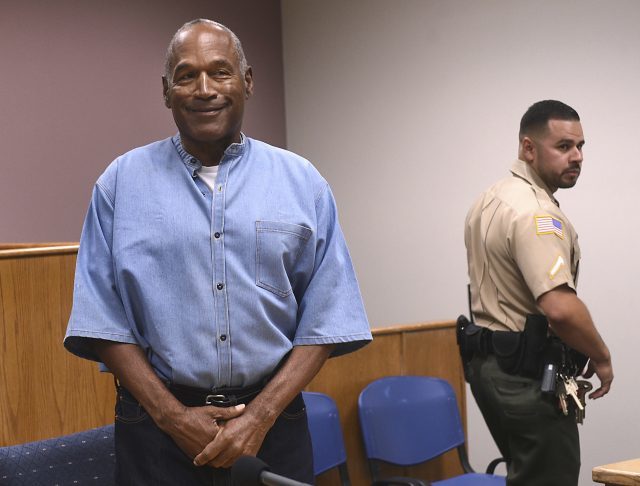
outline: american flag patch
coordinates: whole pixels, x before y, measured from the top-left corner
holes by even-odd
[[[535,216],[536,228],[536,232],[538,235],[543,234],[554,234],[558,237],[562,239],[564,238],[563,231],[563,225],[562,221],[551,216]]]

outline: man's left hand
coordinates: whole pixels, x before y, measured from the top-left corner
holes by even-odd
[[[220,426],[220,430],[216,436],[194,460],[194,464],[198,466],[206,465],[218,468],[230,468],[238,458],[243,455],[255,456],[258,452],[267,433],[273,424],[255,417],[247,410],[244,415],[229,420]]]

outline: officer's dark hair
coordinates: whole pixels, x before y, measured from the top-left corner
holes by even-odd
[[[580,117],[574,109],[562,102],[555,100],[544,100],[535,103],[529,107],[521,119],[519,135],[520,141],[526,135],[546,129],[549,120],[580,121]]]

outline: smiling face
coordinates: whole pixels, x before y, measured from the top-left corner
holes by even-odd
[[[165,105],[171,109],[185,149],[205,165],[214,165],[219,163],[224,151],[230,144],[240,141],[240,132],[243,118],[245,101],[251,95],[253,88],[251,68],[241,73],[238,56],[232,39],[228,32],[216,26],[201,22],[192,26],[180,34],[174,45],[171,61],[170,79],[163,77]]]
[[[546,130],[542,130],[539,134],[524,137],[522,143],[522,151],[524,159],[536,172],[553,193],[559,188],[569,188],[575,185],[580,174],[583,158],[582,149],[585,142],[582,127],[580,121],[571,121],[550,119],[547,124]]]

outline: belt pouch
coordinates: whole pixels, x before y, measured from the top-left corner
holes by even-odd
[[[526,319],[523,334],[524,343],[521,373],[522,375],[534,378],[540,378],[542,373],[545,351],[548,341],[548,322],[545,316],[537,314],[529,314]]]
[[[494,354],[497,362],[502,371],[509,374],[519,374],[522,365],[523,349],[523,333],[507,331],[494,331],[492,335],[492,345]]]
[[[487,333],[491,333],[485,328],[472,323],[466,328],[465,332],[468,349],[470,353],[470,357],[473,357],[474,352],[483,355],[487,355],[489,352],[485,337]]]

